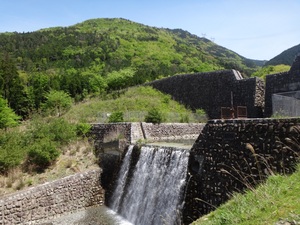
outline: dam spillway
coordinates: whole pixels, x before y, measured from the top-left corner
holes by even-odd
[[[134,149],[131,145],[124,157],[122,165],[120,169],[114,192],[111,199],[110,207],[127,220],[134,224],[141,224],[145,225],[149,224],[180,224],[181,220],[181,212],[183,205],[183,198],[187,173],[189,154],[189,150],[168,147],[150,146],[145,146],[141,147],[139,156],[134,167],[131,161]]]

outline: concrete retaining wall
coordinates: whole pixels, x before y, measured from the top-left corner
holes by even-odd
[[[22,191],[0,198],[0,224],[10,225],[11,224],[37,224],[42,222],[62,215],[71,213],[89,206],[104,204],[104,191],[100,185],[100,174],[101,170],[95,170],[74,175],[55,181],[51,182]]]
[[[238,192],[250,186],[254,186],[264,180],[273,172],[277,172],[286,174],[294,171],[294,166],[299,158],[300,150],[300,123],[299,119],[283,119],[277,120],[265,119],[256,119],[252,120],[221,120],[209,121],[191,149],[189,165],[189,174],[188,183],[183,214],[185,224],[188,224],[203,215],[213,210],[221,204],[228,200],[232,193],[236,191]]]

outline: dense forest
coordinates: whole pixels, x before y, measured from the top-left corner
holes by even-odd
[[[83,100],[87,96],[100,94],[144,83],[156,79],[181,73],[189,73],[210,71],[224,69],[237,69],[247,77],[259,67],[263,62],[247,59],[204,38],[201,38],[179,29],[173,30],[146,26],[123,19],[94,19],[68,27],[60,27],[43,29],[35,32],[25,33],[0,33],[0,92],[2,97],[7,100],[9,106],[22,118],[28,118],[31,114],[45,109],[48,96],[51,91],[56,91],[56,97],[67,94],[76,102]]]

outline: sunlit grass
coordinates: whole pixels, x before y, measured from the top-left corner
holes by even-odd
[[[288,224],[300,224],[300,168],[299,164],[297,171],[293,174],[288,176],[280,175],[276,175],[270,176],[266,182],[255,189],[249,190],[244,194],[234,194],[233,198],[216,210],[194,222],[193,225],[213,225],[237,224],[242,225],[261,225],[274,224],[279,221],[286,222],[291,222]]]

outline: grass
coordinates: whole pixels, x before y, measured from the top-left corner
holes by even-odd
[[[300,163],[296,172],[291,175],[273,175],[269,177],[265,183],[260,185],[255,189],[246,191],[246,194],[234,194],[231,200],[217,208],[216,210],[192,223],[194,225],[224,225],[228,224],[251,225],[288,224],[300,224],[300,167]]]
[[[85,101],[86,102],[76,105],[74,105],[68,113],[64,115],[67,120],[77,122],[81,121],[90,123],[101,122],[108,122],[107,114],[109,114],[118,111],[123,113],[125,122],[137,122],[144,121],[144,117],[150,109],[156,108],[163,114],[166,120],[163,122],[181,122],[181,120],[186,120],[183,122],[198,122],[197,118],[193,112],[177,102],[171,99],[171,97],[160,92],[150,87],[145,87],[142,86],[138,87],[133,87],[123,91],[117,92],[101,97],[95,97]]]

